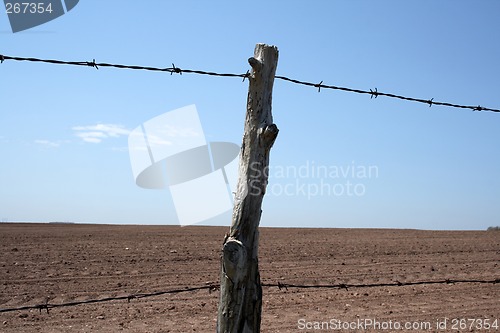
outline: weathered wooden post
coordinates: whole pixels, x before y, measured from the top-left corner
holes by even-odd
[[[252,72],[249,78],[249,89],[247,103],[247,109],[242,146],[240,151],[239,176],[230,230],[224,241],[222,255],[220,291],[220,301],[218,310],[217,333],[256,333],[260,331],[262,300],[262,291],[258,266],[258,247],[259,235],[258,230],[261,214],[261,207],[267,184],[268,178],[269,153],[278,133],[278,128],[273,122],[271,110],[272,106],[272,92],[278,57],[278,48],[264,44],[256,44],[254,55],[248,61],[252,68]]]

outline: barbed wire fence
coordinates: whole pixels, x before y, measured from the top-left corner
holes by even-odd
[[[280,290],[297,289],[345,289],[347,292],[349,289],[362,288],[387,287],[396,287],[422,285],[451,284],[465,283],[488,284],[495,284],[500,283],[500,278],[490,280],[484,279],[452,279],[424,281],[404,282],[397,281],[384,283],[352,284],[347,284],[343,283],[337,284],[292,284],[279,282],[277,283],[261,283],[262,287],[266,287],[271,288],[276,287]],[[206,290],[211,293],[219,289],[219,284],[207,284],[202,286],[188,287],[148,293],[142,293],[130,294],[122,296],[110,297],[77,301],[62,303],[47,303],[8,308],[0,308],[0,313],[28,310],[39,310],[41,314],[44,309],[48,314],[50,309],[64,307],[70,307],[80,305],[101,303],[126,300],[130,303],[130,300],[154,297],[170,294],[175,294]]]
[[[16,61],[36,62],[63,65],[91,67],[97,69],[104,67],[123,69],[162,72],[173,74],[192,74],[222,77],[229,77],[240,78],[244,81],[251,76],[249,71],[243,74],[227,73],[220,73],[200,70],[184,69],[177,67],[172,63],[172,67],[159,68],[159,67],[128,65],[96,62],[94,58],[92,61],[69,61],[23,57],[15,57],[0,54],[0,63],[10,60]],[[0,313],[28,310],[45,310],[48,314],[50,309],[56,308],[127,300],[127,302],[138,299],[205,290],[211,293],[219,289],[219,284],[207,284],[202,286],[195,286],[148,293],[139,293],[120,296],[59,303],[48,303],[38,304],[7,308],[0,308]],[[398,281],[383,283],[355,284],[293,284],[280,282],[276,283],[262,283],[262,287],[275,288],[280,290],[297,289],[344,289],[384,287],[396,287],[422,285],[471,283],[482,284],[500,284],[500,278],[494,279],[449,279],[429,281],[402,282]],[[325,84],[321,81],[316,83],[298,80],[276,74],[275,79],[289,82],[295,84],[317,88],[319,93],[322,89],[338,90],[353,93],[369,95],[371,99],[380,96],[425,104],[430,107],[434,105],[476,111],[487,111],[499,113],[500,109],[490,108],[479,105],[463,105],[445,102],[440,102],[429,99],[414,98],[390,93],[379,92],[377,88],[367,90],[363,90]]]
[[[91,67],[97,69],[101,67],[106,67],[122,69],[163,72],[182,75],[183,73],[223,77],[232,77],[245,79],[250,77],[249,71],[243,74],[227,73],[220,73],[200,70],[184,69],[177,67],[172,63],[172,67],[165,67],[165,68],[146,66],[127,65],[107,63],[97,63],[94,58],[92,61],[68,61],[48,59],[44,59],[25,57],[15,57],[0,54],[0,64],[7,60],[17,61],[36,62],[63,65]],[[354,93],[369,95],[371,99],[376,98],[379,96],[426,104],[430,107],[434,105],[462,109],[467,109],[475,111],[481,111],[500,112],[500,109],[490,108],[479,105],[462,105],[453,103],[434,101],[434,99],[424,99],[404,96],[390,93],[380,92],[377,88],[366,90],[355,89],[332,85],[323,84],[323,81],[316,83],[298,80],[283,76],[277,75],[274,78],[300,85],[318,88],[318,93],[323,89],[337,90]]]

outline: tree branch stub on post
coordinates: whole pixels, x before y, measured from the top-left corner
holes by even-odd
[[[259,239],[258,228],[261,216],[261,207],[268,180],[269,153],[278,134],[278,127],[273,123],[272,114],[272,92],[278,57],[278,48],[264,44],[257,44],[253,56],[248,61],[253,70],[250,77],[246,116],[239,165],[239,177],[232,218],[232,223],[229,234],[224,241],[222,255],[220,300],[218,312],[217,333],[255,333],[260,332],[262,297],[262,291],[258,266],[258,243]]]

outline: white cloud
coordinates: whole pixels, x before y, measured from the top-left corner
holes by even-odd
[[[41,139],[36,139],[38,140],[34,140],[34,143],[47,147],[54,148],[60,147],[61,143],[60,141],[52,141]]]
[[[119,138],[117,137],[128,135],[131,131],[125,128],[121,125],[115,124],[96,124],[98,125],[82,126],[76,126],[72,127],[72,130],[75,131],[75,135],[80,138],[85,142],[94,143],[99,143],[103,141],[103,139],[110,138]]]
[[[81,126],[76,126],[72,127],[74,134],[85,142],[92,143],[100,143],[109,138],[117,138],[130,135],[143,135],[143,132],[135,132],[128,129],[121,125],[115,124],[95,124],[97,125]],[[147,134],[147,140],[150,146],[160,146],[171,145],[174,143],[167,138],[180,137],[192,137],[201,135],[191,128],[176,128],[172,126],[166,125],[154,134]],[[118,148],[117,150],[122,150],[122,148]],[[146,146],[141,148],[146,149]],[[140,148],[132,148],[135,149],[142,149]]]
[[[99,143],[103,140],[102,139],[109,137],[107,135],[101,132],[78,132],[74,134],[80,138],[84,141],[87,142],[95,143]]]
[[[150,147],[152,146],[156,146],[173,145],[172,141],[167,140],[159,136],[155,135],[147,135],[146,138],[148,143]],[[141,132],[135,131],[131,132],[130,136],[143,138],[144,136],[143,132]],[[129,149],[136,150],[147,150],[147,147],[143,146],[131,146],[133,147],[129,147]]]
[[[102,142],[102,139],[101,138],[93,137],[82,137],[83,141],[91,143],[98,143]]]

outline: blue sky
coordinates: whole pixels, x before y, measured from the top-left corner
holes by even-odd
[[[385,92],[452,103],[500,108],[500,26],[498,1],[257,1],[242,3],[231,1],[82,1],[64,16],[33,29],[12,34],[6,13],[0,13],[0,55],[100,62],[166,67],[173,63],[180,68],[244,74],[256,43],[262,42],[278,46],[280,53],[277,74],[307,81]],[[280,132],[271,154],[271,179],[263,207],[262,226],[353,227],[440,229],[481,229],[500,224],[500,114],[440,107],[364,95],[301,86],[276,80],[273,97],[273,115]],[[64,221],[135,224],[179,224],[170,190],[146,190],[135,185],[127,147],[128,132],[150,119],[175,109],[195,103],[207,140],[241,143],[248,85],[240,79],[150,72],[5,61],[0,67],[1,86],[0,95],[0,220],[5,221]],[[230,212],[205,222],[205,224],[230,225]],[[313,177],[312,170],[329,170],[328,174]],[[294,175],[293,171],[308,169],[310,174]]]

